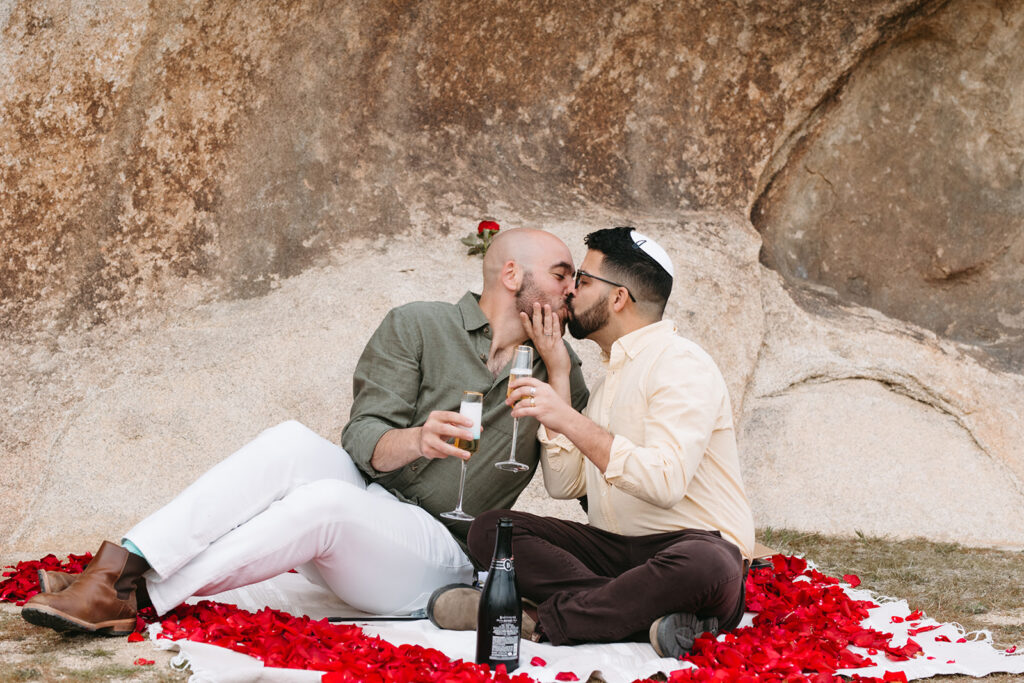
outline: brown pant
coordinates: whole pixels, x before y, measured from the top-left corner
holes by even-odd
[[[513,520],[513,552],[518,585],[523,596],[538,603],[539,623],[544,634],[556,645],[591,642],[646,641],[651,622],[673,612],[689,612],[701,618],[717,617],[722,631],[736,627],[743,613],[744,561],[739,549],[716,531],[686,530],[641,536],[625,536],[604,531],[585,524],[505,510],[495,510],[480,515],[471,526],[468,541],[471,557],[478,567],[487,568],[493,553],[498,518],[507,516]]]

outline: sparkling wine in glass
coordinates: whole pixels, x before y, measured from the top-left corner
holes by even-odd
[[[516,348],[512,367],[510,371],[509,384],[507,396],[511,394],[513,381],[520,378],[532,376],[533,358],[533,347],[521,345]],[[497,468],[508,471],[521,472],[529,469],[528,465],[516,461],[515,456],[518,432],[519,419],[515,418],[513,424],[513,430],[510,455],[508,459],[494,464]]]
[[[473,420],[473,426],[469,428],[473,435],[473,439],[468,441],[457,437],[454,441],[455,447],[475,454],[478,448],[481,432],[483,393],[464,390],[460,407],[460,414]],[[441,516],[445,518],[466,521],[472,521],[474,517],[465,513],[462,508],[466,474],[466,460],[461,460],[459,491],[458,501],[454,510],[441,513]]]

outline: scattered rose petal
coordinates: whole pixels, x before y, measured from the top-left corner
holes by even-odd
[[[69,573],[81,573],[92,559],[91,552],[83,555],[70,554],[65,562],[61,562],[55,555],[49,554],[40,560],[19,562],[15,565],[6,567],[2,574],[0,582],[0,601],[7,602],[12,602],[17,606],[22,606],[30,598],[39,593],[38,571],[42,570],[51,571],[61,571]]]
[[[922,655],[921,647],[911,639],[901,646],[893,645],[893,634],[861,626],[875,602],[852,599],[844,590],[840,580],[808,567],[803,558],[774,555],[769,567],[749,571],[745,584],[747,609],[755,613],[752,625],[718,636],[700,635],[685,660],[695,666],[671,672],[668,683],[727,681],[757,683],[764,681],[827,683],[848,679],[857,683],[877,683],[906,680],[897,671],[884,679],[842,674],[842,670],[870,666],[874,663],[847,646],[863,647],[872,656],[882,652],[892,660],[901,661]],[[130,642],[139,642],[148,623],[161,623],[160,638],[208,643],[252,656],[268,666],[321,671],[325,683],[420,683],[444,681],[455,683],[535,683],[523,673],[511,675],[501,665],[493,672],[485,665],[451,659],[439,650],[412,645],[394,645],[378,637],[370,637],[355,625],[313,620],[270,609],[252,613],[227,604],[204,601],[194,605],[182,605],[158,619],[151,609],[140,610]],[[37,570],[42,569],[81,572],[92,555],[70,556],[63,563],[51,554],[40,561],[21,563],[4,571],[0,583],[0,601],[22,602],[38,592]],[[918,610],[905,617],[892,617],[892,623],[913,622],[924,617]],[[579,681],[572,672],[561,672],[554,677],[559,681]],[[935,629],[912,623],[918,634]],[[852,587],[857,576],[844,574],[843,580]],[[534,656],[530,665],[546,666],[545,660]],[[950,642],[945,636],[935,636],[936,641]]]
[[[909,635],[917,635],[917,634],[937,629],[940,627],[940,624],[935,624],[931,625],[923,626],[909,629],[908,632]]]
[[[1016,652],[1017,648],[1016,644],[1006,649],[1005,652],[1009,654]]]
[[[861,585],[861,581],[857,575],[849,574],[843,574],[843,580],[847,583],[853,588],[855,588]]]
[[[151,660],[139,657],[134,661],[134,665],[141,666],[149,666],[155,664],[155,660]]]
[[[127,641],[133,643],[138,642],[142,642],[146,639],[141,633],[137,632],[133,632],[127,637]]]

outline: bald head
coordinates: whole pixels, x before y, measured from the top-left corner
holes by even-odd
[[[572,271],[572,258],[567,246],[556,236],[545,231],[527,228],[519,228],[500,232],[491,243],[484,257],[483,268],[484,291],[496,285],[507,262],[512,261],[529,272],[539,268],[546,268],[556,265],[566,266]]]

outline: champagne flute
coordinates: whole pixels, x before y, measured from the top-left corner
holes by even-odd
[[[473,439],[469,441],[456,437],[454,441],[455,447],[468,451],[473,455],[477,451],[481,434],[482,411],[483,393],[464,390],[460,407],[460,414],[471,419],[474,424],[469,428],[473,434]],[[458,502],[454,510],[441,513],[441,517],[457,520],[472,521],[474,517],[464,512],[462,507],[466,474],[466,460],[461,459],[461,465]]]
[[[512,367],[510,371],[507,396],[511,395],[513,381],[520,378],[532,376],[533,356],[533,347],[521,345],[516,348]],[[529,469],[528,465],[516,461],[515,457],[519,419],[515,418],[513,424],[512,444],[509,459],[495,464],[497,468],[508,471],[521,472]]]

